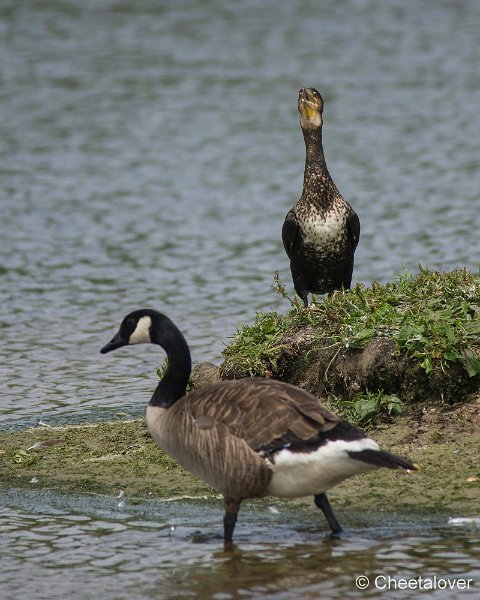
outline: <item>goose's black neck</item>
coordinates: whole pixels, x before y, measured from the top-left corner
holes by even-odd
[[[313,198],[323,194],[328,190],[331,179],[326,163],[324,153],[322,139],[322,127],[314,130],[303,129],[306,151],[303,192],[303,196],[307,197],[311,196]]]
[[[182,334],[172,321],[166,318],[162,322],[160,326],[153,321],[151,332],[152,343],[155,343],[163,347],[167,355],[168,364],[167,369],[163,377],[158,384],[153,394],[149,404],[153,406],[159,406],[163,408],[167,408],[171,406],[185,394],[191,370],[191,358],[189,349],[186,341]]]

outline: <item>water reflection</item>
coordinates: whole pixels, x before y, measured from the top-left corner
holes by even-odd
[[[455,550],[451,541],[438,539],[437,532],[415,536],[399,531],[395,540],[384,537],[375,527],[368,532],[356,528],[340,539],[319,538],[316,543],[292,543],[288,545],[281,541],[274,545],[256,545],[252,548],[235,548],[231,553],[221,552],[211,555],[217,562],[214,568],[191,567],[185,570],[181,577],[173,575],[166,581],[162,579],[162,588],[173,597],[175,589],[192,596],[201,589],[204,598],[215,597],[218,592],[222,598],[251,597],[298,598],[350,598],[373,597],[381,594],[389,584],[389,576],[391,580],[423,578],[427,591],[429,586],[426,580],[455,578],[470,579],[471,598],[475,597],[474,581],[478,583],[479,570],[478,553],[480,541],[477,534],[475,549],[469,539],[455,539]],[[365,575],[371,582],[367,590],[356,589],[355,580],[360,575]],[[458,597],[455,591],[446,596],[450,598],[462,597],[463,591],[458,590]],[[417,597],[407,592],[404,597]]]

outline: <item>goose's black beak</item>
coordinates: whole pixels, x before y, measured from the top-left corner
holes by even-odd
[[[128,342],[123,339],[121,335],[120,330],[112,339],[112,340],[103,347],[100,351],[103,354],[107,353],[128,344]]]

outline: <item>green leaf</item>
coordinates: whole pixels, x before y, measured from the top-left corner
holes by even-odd
[[[387,404],[387,409],[389,414],[399,415],[402,411],[402,401],[397,396],[393,395],[389,395],[384,397]]]
[[[467,334],[480,334],[480,319],[474,319],[476,320],[469,321],[466,323],[465,328]]]
[[[360,419],[365,419],[365,417],[370,416],[376,411],[377,407],[377,399],[374,397],[370,397],[372,398],[360,399],[355,402],[355,409]]]
[[[29,457],[28,453],[24,450],[19,450],[14,454],[13,458],[14,462],[19,464],[23,462]]]
[[[459,352],[454,349],[450,348],[445,351],[443,355],[446,360],[452,361],[456,361],[460,359],[461,358],[461,354]]]
[[[431,358],[428,356],[426,356],[422,362],[421,365],[425,371],[426,374],[428,374],[432,372],[433,370],[433,366]]]
[[[445,326],[445,333],[447,340],[449,344],[454,345],[458,340],[458,339],[451,325],[447,324]]]
[[[480,359],[476,352],[470,347],[466,347],[462,352],[462,357],[461,361],[467,372],[470,377],[480,374]]]
[[[349,347],[354,348],[361,348],[365,346],[371,339],[375,330],[371,328],[366,328],[359,331],[352,336],[348,341]]]

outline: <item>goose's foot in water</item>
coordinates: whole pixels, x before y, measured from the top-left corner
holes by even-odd
[[[314,496],[314,500],[316,505],[323,513],[330,527],[333,536],[342,532],[342,528],[338,522],[335,516],[325,492]]]

